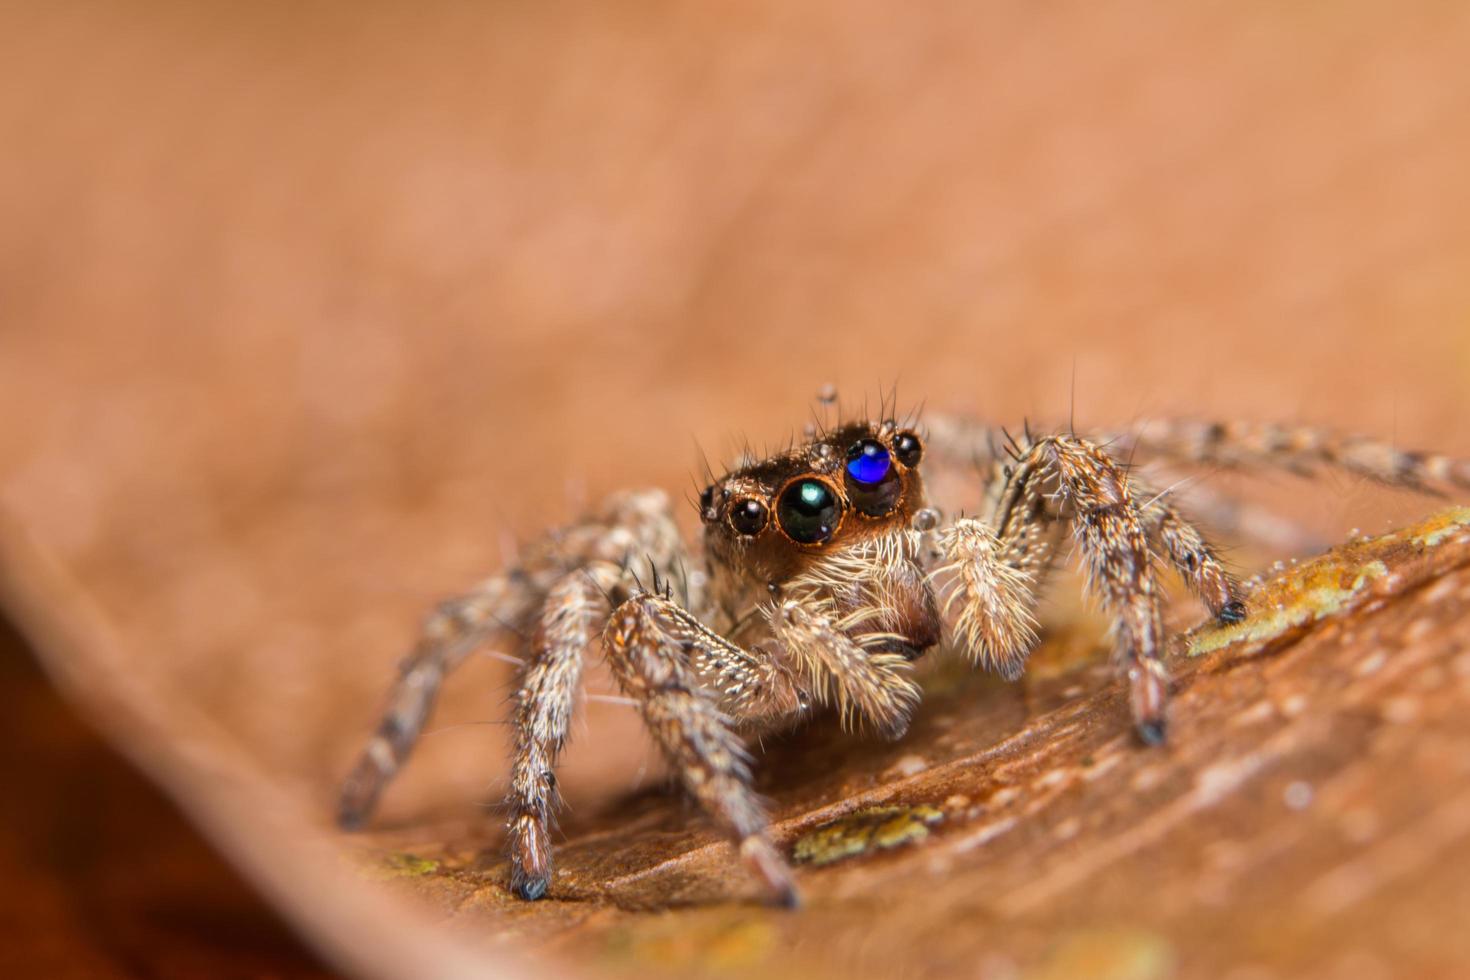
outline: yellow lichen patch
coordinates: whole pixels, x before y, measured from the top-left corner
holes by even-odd
[[[1241,623],[1225,626],[1211,624],[1198,629],[1188,636],[1187,653],[1196,657],[1238,642],[1265,642],[1358,604],[1379,580],[1386,580],[1470,526],[1470,508],[1456,507],[1437,514],[1416,525],[1377,537],[1353,540],[1317,558],[1282,571],[1247,598],[1247,617]],[[1404,586],[1422,579],[1423,572],[1399,575]]]
[[[1254,608],[1243,622],[1228,626],[1208,627],[1191,636],[1188,651],[1191,656],[1201,655],[1239,641],[1263,641],[1280,635],[1291,629],[1340,611],[1372,579],[1387,573],[1383,562],[1371,562],[1350,579],[1344,580],[1341,568],[1313,563],[1298,570],[1306,575],[1291,574],[1266,586],[1273,592],[1262,598],[1272,601],[1272,606],[1258,612]]]
[[[890,849],[921,840],[929,835],[931,826],[942,821],[945,816],[940,809],[926,804],[908,807],[897,806],[865,808],[805,833],[794,843],[793,854],[794,861],[820,866],[873,851]]]
[[[406,852],[389,852],[360,862],[358,866],[363,876],[379,880],[425,877],[437,873],[441,868],[441,861],[425,858]]]
[[[1454,507],[1440,513],[1411,529],[1413,541],[1426,547],[1436,547],[1449,536],[1462,528],[1470,526],[1470,507]]]

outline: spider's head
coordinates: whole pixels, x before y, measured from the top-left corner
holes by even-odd
[[[816,557],[868,539],[908,527],[925,502],[919,467],[924,452],[920,434],[891,422],[852,422],[789,450],[740,467],[704,489],[698,502],[708,545],[714,556],[752,566],[776,582],[789,578]]]
[[[786,451],[742,466],[707,487],[700,496],[699,507],[712,571],[732,595],[737,592],[782,594],[783,588],[796,579],[834,581],[834,593],[846,570],[873,554],[901,555],[903,538],[926,503],[919,467],[925,449],[920,434],[891,421],[846,423]],[[915,610],[894,628],[909,639],[905,646],[917,652],[937,641],[937,625],[927,613],[932,602],[919,577],[908,585],[888,583],[884,604]],[[883,549],[885,540],[896,547]]]

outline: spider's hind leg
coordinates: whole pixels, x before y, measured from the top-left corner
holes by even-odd
[[[1470,490],[1470,460],[1437,453],[1405,450],[1379,439],[1343,434],[1316,426],[1288,426],[1247,422],[1205,422],[1188,419],[1150,420],[1133,431],[1114,435],[1117,452],[1140,450],[1149,456],[1190,464],[1254,470],[1278,469],[1309,477],[1329,468],[1351,473],[1390,487],[1437,494],[1449,490]]]
[[[342,787],[337,814],[338,824],[347,830],[361,827],[369,818],[383,790],[401,768],[419,738],[445,677],[490,636],[524,621],[537,596],[525,578],[509,575],[490,579],[470,593],[442,603],[426,618],[418,644],[402,665],[378,726]]]

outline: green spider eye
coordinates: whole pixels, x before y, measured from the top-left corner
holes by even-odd
[[[842,510],[840,500],[830,487],[820,480],[809,478],[794,481],[781,493],[777,506],[777,518],[781,528],[792,540],[802,544],[816,544],[825,542],[833,536],[841,519]]]

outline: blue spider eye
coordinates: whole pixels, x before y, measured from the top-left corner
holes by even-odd
[[[858,511],[870,517],[883,517],[893,512],[898,504],[903,485],[897,468],[894,464],[889,450],[875,439],[862,439],[851,446],[847,453],[846,484],[848,498]]]
[[[892,466],[889,452],[881,443],[871,439],[864,439],[853,445],[848,451],[846,468],[849,476],[859,484],[871,486],[881,483],[891,470]]]

